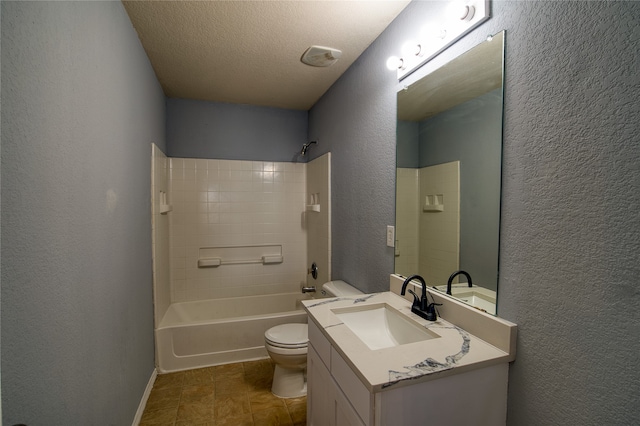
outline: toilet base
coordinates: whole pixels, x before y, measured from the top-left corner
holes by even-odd
[[[274,374],[272,388],[271,390],[273,394],[281,398],[293,398],[305,396],[307,394],[306,369],[296,368],[285,368],[276,364]]]

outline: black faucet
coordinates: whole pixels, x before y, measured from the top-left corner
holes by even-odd
[[[411,309],[412,312],[425,319],[431,321],[437,321],[437,312],[434,306],[442,304],[433,303],[429,304],[427,299],[426,284],[423,278],[418,275],[413,275],[405,279],[402,286],[401,293],[404,297],[406,293],[406,288],[409,282],[416,278],[422,285],[422,295],[420,299],[410,288],[409,292],[413,295],[414,299]]]
[[[449,278],[447,284],[447,289],[446,293],[450,295],[452,295],[451,288],[453,280],[456,276],[461,275],[461,274],[466,276],[468,284],[468,287],[471,288],[472,286],[472,281],[471,277],[466,271],[461,270],[454,272]]]

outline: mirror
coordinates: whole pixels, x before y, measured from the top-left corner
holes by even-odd
[[[448,279],[454,271],[464,270],[472,277],[472,287],[468,286],[464,274],[453,279],[452,290],[453,296],[495,315],[497,295],[502,143],[504,44],[505,32],[501,31],[398,93],[397,128],[396,223],[395,273],[405,276],[420,274],[428,284],[446,292]]]

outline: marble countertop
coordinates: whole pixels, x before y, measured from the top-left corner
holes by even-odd
[[[370,392],[378,392],[393,388],[441,378],[513,360],[513,354],[503,351],[442,318],[433,322],[422,319],[411,312],[411,302],[391,291],[359,296],[306,300],[302,302],[309,315],[309,319],[317,324],[325,336],[353,370]],[[387,304],[438,337],[431,339],[387,348],[372,350],[332,311],[337,308],[371,305]]]

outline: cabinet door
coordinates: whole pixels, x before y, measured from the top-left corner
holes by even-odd
[[[328,370],[311,344],[308,348],[307,373],[307,418],[310,426],[335,426],[335,394],[336,388]]]
[[[365,426],[365,425],[340,389],[336,385],[335,400],[335,421],[336,426]]]

